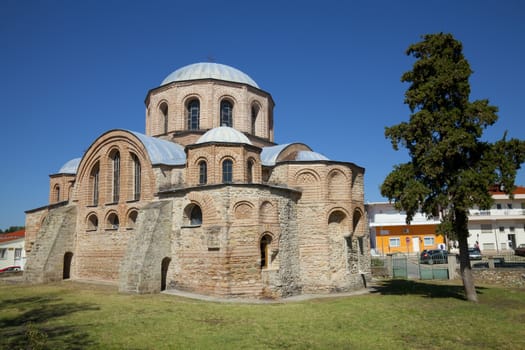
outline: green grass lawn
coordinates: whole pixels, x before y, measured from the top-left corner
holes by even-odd
[[[118,294],[115,287],[69,282],[47,285],[30,286],[0,284],[0,349],[278,349],[525,349],[525,290],[490,287],[478,287],[480,301],[476,304],[465,301],[460,284],[396,280],[382,282],[375,293],[348,297],[324,298],[298,302],[263,304],[214,303],[183,298],[165,294],[147,295]]]

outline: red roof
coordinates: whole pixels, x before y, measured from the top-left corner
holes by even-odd
[[[24,229],[17,231],[13,232],[0,234],[0,243],[2,243],[10,241],[19,239],[23,239],[25,236],[25,229]]]
[[[489,191],[491,195],[505,195],[507,194],[503,191],[501,191],[497,185],[496,185],[491,188],[490,189]],[[516,186],[515,190],[513,192],[514,195],[521,194],[525,194],[525,187],[521,186]]]

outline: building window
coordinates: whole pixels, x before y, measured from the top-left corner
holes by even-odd
[[[99,197],[99,172],[100,174],[98,162],[93,169],[90,176],[91,184],[92,205],[96,206],[98,205]]]
[[[226,100],[222,100],[220,106],[220,126],[224,126],[233,127],[233,122],[232,113],[233,107],[232,103]]]
[[[135,210],[134,210],[129,213],[128,218],[127,227],[130,228],[134,228],[136,225],[136,221],[138,216],[138,212]]]
[[[119,228],[119,219],[116,213],[111,213],[108,217],[108,222],[107,220],[108,228],[109,229],[113,229],[115,230]]]
[[[115,153],[112,158],[113,170],[113,178],[112,185],[113,183],[112,202],[116,204],[119,200],[120,188],[120,154],[117,150]]]
[[[200,126],[200,103],[198,99],[192,99],[187,105],[187,129],[190,130],[198,130]]]
[[[251,110],[251,117],[252,121],[251,126],[251,132],[254,136],[256,133],[256,129],[257,119],[259,112],[260,109],[258,105],[257,104],[253,104]]]
[[[389,238],[389,246],[392,247],[400,247],[400,238],[398,237],[394,238]]]
[[[222,182],[225,183],[232,183],[233,173],[233,164],[232,160],[228,159],[227,159],[223,161],[222,166]]]
[[[7,259],[7,248],[0,248],[0,259]]]
[[[202,225],[202,213],[201,209],[198,205],[194,205],[191,209],[190,216],[190,225],[195,226]]]
[[[55,202],[60,202],[60,186],[58,185],[56,185],[54,189],[55,195]]]
[[[22,256],[22,248],[15,248],[15,254],[14,256],[15,260],[20,260]]]
[[[202,185],[206,184],[207,182],[207,164],[205,161],[201,161],[199,164],[199,184]]]
[[[249,160],[247,166],[247,181],[248,183],[252,183],[253,181],[253,168],[254,162],[251,160]]]
[[[512,233],[516,232],[515,231],[515,227],[511,226],[510,228],[509,226],[509,231]]]
[[[261,269],[265,269],[269,267],[270,265],[270,253],[271,253],[270,249],[272,240],[271,236],[266,234],[261,238],[260,245],[260,252],[261,256],[260,261],[260,265]]]
[[[168,131],[168,106],[166,102],[163,102],[160,106],[159,108],[162,116],[163,128],[163,133],[167,133]]]
[[[90,231],[96,231],[98,228],[98,219],[96,215],[94,214],[93,214],[89,216],[87,222],[87,230]]]
[[[133,199],[136,200],[140,200],[141,192],[141,165],[140,161],[136,155],[132,153],[133,167],[134,165],[133,176]]]
[[[499,227],[499,232],[502,233],[506,232],[505,231],[505,228],[502,226]]]
[[[488,224],[481,224],[481,233],[492,233],[492,225]]]
[[[434,237],[428,236],[430,237],[424,237],[424,246],[434,246],[435,242],[435,241]]]

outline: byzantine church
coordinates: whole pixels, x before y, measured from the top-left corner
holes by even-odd
[[[94,140],[82,156],[68,161],[54,174],[50,175],[49,204],[26,212],[26,241],[27,261],[24,277],[28,283],[44,283],[66,279],[112,283],[125,293],[154,293],[172,289],[227,298],[279,298],[308,293],[324,294],[364,288],[370,277],[369,236],[364,206],[364,168],[349,162],[331,160],[302,143],[275,144],[274,139],[274,99],[248,75],[232,67],[216,63],[198,63],[179,68],[146,94],[145,133],[115,128],[107,131]]]

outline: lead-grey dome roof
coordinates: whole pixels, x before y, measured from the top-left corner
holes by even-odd
[[[171,82],[180,81],[204,79],[215,79],[240,83],[246,84],[254,87],[259,88],[256,82],[248,75],[237,69],[227,65],[209,62],[204,62],[187,65],[176,70],[170,74],[162,81],[161,86]]]
[[[201,144],[211,142],[238,143],[245,144],[252,144],[248,137],[241,132],[233,128],[225,126],[221,126],[209,130],[197,140],[196,144]]]

